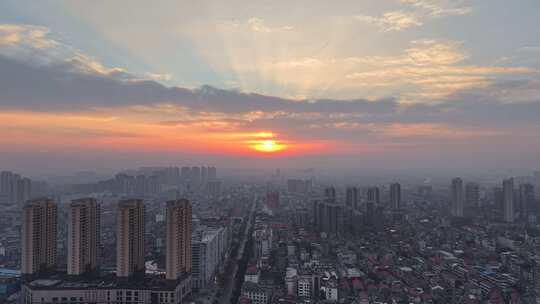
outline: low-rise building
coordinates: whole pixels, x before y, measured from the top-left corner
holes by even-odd
[[[33,304],[37,303],[44,304],[67,303],[96,304],[105,303],[128,304],[136,303],[141,304],[181,304],[187,295],[191,294],[191,275],[187,274],[176,280],[168,280],[161,276],[148,276],[140,280],[133,281],[119,279],[112,275],[101,276],[93,279],[83,278],[75,278],[67,276],[63,274],[59,274],[43,279],[38,279],[31,281],[25,283],[22,288],[22,304]]]

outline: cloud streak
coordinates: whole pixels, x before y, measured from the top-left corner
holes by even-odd
[[[364,22],[374,25],[380,29],[383,32],[399,31],[414,27],[420,26],[424,24],[418,17],[413,14],[408,13],[401,11],[389,11],[391,12],[386,12],[380,17],[376,17],[365,15],[360,15],[354,16],[355,19]]]
[[[454,5],[451,1],[437,0],[400,0],[399,2],[408,6],[414,9],[396,10],[384,12],[380,17],[376,17],[367,15],[358,15],[354,17],[357,20],[371,24],[379,28],[380,31],[385,32],[402,31],[410,28],[422,26],[427,22],[433,19],[443,18],[443,17],[468,15],[472,12],[472,8],[469,7],[456,5],[455,2],[462,2],[460,1],[454,1]]]

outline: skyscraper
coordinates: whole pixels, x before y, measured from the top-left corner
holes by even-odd
[[[401,187],[399,183],[392,183],[390,186],[390,200],[392,209],[397,210],[401,208]]]
[[[276,190],[268,190],[266,194],[266,206],[271,209],[274,210],[278,210],[280,207],[280,192]]]
[[[11,203],[20,203],[25,202],[31,198],[32,190],[32,180],[28,178],[22,177],[21,175],[13,173],[9,171],[2,171],[0,174],[0,201],[6,200],[4,201]]]
[[[536,198],[540,198],[540,175],[540,171],[535,171],[534,173],[535,183],[535,187],[538,191],[535,192]]]
[[[371,202],[377,205],[380,203],[380,192],[378,187],[369,187],[367,191],[367,201],[370,202]]]
[[[463,182],[461,178],[455,178],[452,180],[451,191],[451,214],[454,216],[459,217],[463,217],[464,203]]]
[[[191,167],[191,179],[190,181],[191,189],[197,191],[200,189],[201,179],[201,168],[196,166],[192,166],[194,167]]]
[[[368,200],[365,205],[364,222],[367,226],[373,226],[375,221],[375,214],[376,206],[374,202],[369,200]]]
[[[336,191],[334,187],[327,187],[325,190],[325,195],[327,202],[334,203],[336,202]]]
[[[43,272],[54,270],[56,265],[57,251],[57,206],[53,201],[45,198],[41,198],[27,202],[23,209],[23,219],[21,235],[22,239],[22,259],[21,263],[23,275],[31,275]]]
[[[493,190],[493,202],[495,206],[495,208],[503,213],[504,213],[504,202],[503,191],[502,187],[494,187]]]
[[[0,195],[3,195],[8,196],[10,191],[10,184],[12,179],[13,173],[9,171],[4,171],[0,172]]]
[[[519,191],[518,200],[519,198],[518,206],[521,218],[527,219],[531,212],[536,211],[535,200],[535,195],[534,186],[531,184],[519,184]]]
[[[513,223],[514,219],[514,185],[513,178],[511,178],[503,180],[503,210],[504,212],[503,217],[504,221],[509,223]]]
[[[344,222],[343,205],[338,205],[333,203],[327,202],[314,201],[314,223],[317,229],[321,232],[338,234],[343,232]]]
[[[68,218],[68,265],[67,271],[69,275],[79,275],[96,271],[99,264],[100,238],[100,207],[94,198],[85,198],[72,201],[69,207]]]
[[[465,189],[465,199],[467,206],[472,207],[479,207],[479,197],[480,195],[479,190],[479,186],[478,184],[470,182],[466,184]]]
[[[346,190],[346,206],[350,208],[354,208],[356,211],[358,208],[358,199],[359,201],[358,192],[358,188],[356,187],[348,187]]]
[[[208,180],[208,167],[202,166],[201,169],[201,181],[204,186]]]
[[[142,200],[134,199],[120,201],[118,205],[117,223],[117,277],[130,277],[137,274],[144,274],[145,269],[144,248],[145,220],[145,208]]]
[[[208,179],[211,180],[216,179],[217,177],[217,171],[216,167],[208,167]]]
[[[184,274],[191,272],[192,264],[191,257],[192,245],[191,247],[192,228],[192,207],[190,202],[187,199],[167,201],[166,214],[167,251],[166,258],[166,278],[170,280],[175,280],[179,278]]]

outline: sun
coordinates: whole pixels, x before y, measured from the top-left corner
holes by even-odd
[[[285,146],[287,145],[279,143],[274,140],[268,139],[257,142],[253,147],[254,149],[261,152],[268,152],[266,153],[277,152],[283,150],[287,147]]]

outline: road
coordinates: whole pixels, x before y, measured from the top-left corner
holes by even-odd
[[[233,270],[227,273],[227,276],[219,281],[226,282],[225,285],[218,289],[217,286],[197,296],[195,300],[199,303],[206,304],[230,304],[231,302],[236,281],[235,279],[239,268],[239,261],[242,259],[247,241],[249,236],[248,234],[251,228],[258,199],[256,195],[252,201],[250,213],[246,218],[247,220],[245,228],[242,234],[240,235],[241,239],[235,256],[231,256],[226,263],[233,262]]]
[[[225,281],[227,282],[225,286],[222,287],[221,291],[221,295],[218,300],[220,304],[230,304],[231,299],[235,284],[235,279],[238,269],[238,263],[242,257],[244,252],[245,247],[248,237],[248,233],[251,228],[256,207],[258,198],[256,195],[253,201],[246,226],[242,238],[240,247],[234,260],[234,270],[230,274]]]

